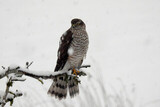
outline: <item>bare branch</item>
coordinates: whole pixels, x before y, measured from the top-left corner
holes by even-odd
[[[6,68],[4,66],[0,66],[4,69]]]
[[[27,69],[33,64],[33,60],[31,63],[27,62],[26,63],[26,67]]]
[[[2,103],[2,107],[4,107],[6,103],[7,101],[7,94],[8,96],[10,86],[12,86],[12,78],[9,78],[9,81],[7,83],[5,93],[3,97],[3,102],[6,102],[4,103]]]

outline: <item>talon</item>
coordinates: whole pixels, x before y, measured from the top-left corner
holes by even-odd
[[[73,74],[77,76],[78,72],[79,73],[81,72],[75,69],[71,70],[73,71]]]

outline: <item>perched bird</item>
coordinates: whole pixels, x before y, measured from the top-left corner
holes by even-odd
[[[71,23],[71,27],[61,36],[59,44],[58,55],[57,63],[54,71],[56,72],[59,71],[59,72],[67,70],[67,71],[70,69],[74,71],[74,73],[75,75],[78,71],[78,69],[81,65],[86,55],[88,48],[89,41],[88,39],[88,35],[86,31],[86,26],[84,22],[80,19],[74,18],[76,19],[72,19]],[[65,99],[67,95],[67,89],[69,89],[69,93],[72,99],[75,95],[79,93],[79,88],[77,82],[74,80],[76,79],[70,78],[67,82],[65,76],[60,76],[62,77],[57,77],[53,82],[48,91],[48,95],[49,94],[56,97],[55,98],[61,99]]]

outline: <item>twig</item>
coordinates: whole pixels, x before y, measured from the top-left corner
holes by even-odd
[[[31,63],[27,62],[26,63],[26,67],[27,69],[33,64],[33,60]]]
[[[79,68],[86,68],[91,67],[91,65],[83,65]]]
[[[4,107],[7,101],[7,94],[8,96],[10,86],[12,86],[12,78],[9,78],[9,81],[7,83],[5,93],[3,97],[3,99],[4,103],[2,103],[2,107]]]
[[[4,69],[6,68],[4,66],[0,66]]]

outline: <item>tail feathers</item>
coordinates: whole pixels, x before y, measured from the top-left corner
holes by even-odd
[[[69,93],[71,97],[72,98],[79,93],[79,87],[77,81],[71,77],[68,81],[68,85],[65,79],[65,76],[60,76],[62,77],[57,77],[56,81],[55,79],[54,81],[50,87],[48,91],[48,95],[49,94],[52,96],[56,96],[54,97],[60,99],[58,100],[65,99],[67,95],[67,85],[69,89]]]
[[[63,79],[65,79],[63,75],[62,77],[58,77],[57,80],[54,81],[50,87],[48,91],[48,95],[49,94],[52,96],[54,96],[60,100],[63,99],[65,99],[67,95],[67,82]]]
[[[72,78],[68,81],[69,93],[72,99],[75,95],[79,94],[79,87],[77,81],[74,79]]]

